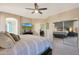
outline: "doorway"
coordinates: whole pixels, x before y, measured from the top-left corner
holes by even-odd
[[[6,18],[6,28],[7,32],[11,33],[18,34],[18,23],[17,19],[13,18]]]

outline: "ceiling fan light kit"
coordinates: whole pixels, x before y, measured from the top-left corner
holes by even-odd
[[[39,8],[37,3],[34,3],[34,9],[32,8],[26,8],[24,9],[33,10],[32,15],[34,13],[38,13],[42,14],[41,10],[47,10],[47,8]]]
[[[39,13],[38,10],[35,10],[35,13]]]

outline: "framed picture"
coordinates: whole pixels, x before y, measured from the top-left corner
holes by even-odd
[[[41,30],[45,29],[44,28],[44,24],[39,25],[41,26]]]
[[[49,23],[46,23],[46,29],[49,29]]]

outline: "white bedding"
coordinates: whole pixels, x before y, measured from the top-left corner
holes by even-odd
[[[32,35],[20,35],[21,39],[20,41],[16,42],[15,46],[13,48],[7,49],[1,49],[0,47],[0,54],[3,55],[38,55],[45,51],[49,46],[51,49],[53,48],[51,39],[41,37]]]

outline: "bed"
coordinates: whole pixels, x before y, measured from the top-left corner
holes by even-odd
[[[52,40],[52,39],[47,38],[38,36],[30,35],[20,35],[21,40],[19,40],[19,41],[15,43],[14,47],[7,49],[0,48],[0,55],[39,55],[52,54],[53,45]]]
[[[56,31],[58,32],[53,32],[53,36],[57,38],[63,38],[67,37],[68,32],[63,31],[65,32],[61,31]]]

